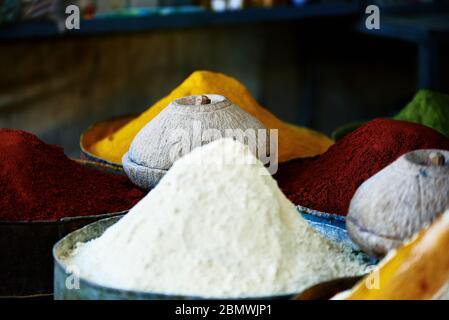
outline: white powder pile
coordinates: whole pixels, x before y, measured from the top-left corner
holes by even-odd
[[[247,147],[230,139],[221,139],[196,149],[176,162],[156,187],[123,218],[98,238],[85,244],[80,244],[68,259],[67,263],[78,267],[82,276],[98,284],[121,289],[205,297],[257,297],[298,292],[313,284],[336,277],[357,275],[366,271],[366,265],[347,248],[332,243],[309,227],[290,201],[282,193],[274,180],[263,166],[249,151]],[[248,159],[255,164],[247,164]]]

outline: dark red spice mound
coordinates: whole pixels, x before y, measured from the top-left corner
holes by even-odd
[[[68,158],[60,147],[46,144],[33,135],[24,131],[8,129],[0,129],[0,221],[28,221],[57,220],[64,217],[95,215],[123,211],[129,209],[143,197],[144,193],[133,185],[125,176],[119,176],[86,167]]]
[[[371,121],[345,137],[329,148],[327,152],[314,158],[298,159],[281,164],[275,177],[281,189],[293,203],[319,211],[341,215],[346,215],[352,198],[358,187],[366,180],[391,163],[403,154],[416,149],[444,149],[449,150],[449,139],[432,129],[418,124],[402,121],[381,119]]]

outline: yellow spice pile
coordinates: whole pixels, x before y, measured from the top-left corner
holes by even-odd
[[[157,102],[138,117],[128,123],[112,134],[88,147],[88,151],[96,156],[109,161],[121,164],[122,156],[127,152],[132,141],[138,132],[172,101],[185,96],[207,94],[216,94],[223,95],[246,111],[260,120],[268,129],[279,129],[279,161],[281,162],[300,157],[314,156],[325,152],[334,141],[321,134],[305,128],[293,126],[282,121],[257,103],[245,86],[235,79],[223,74],[206,71],[195,71],[185,81],[168,95]]]

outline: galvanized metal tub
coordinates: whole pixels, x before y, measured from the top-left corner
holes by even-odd
[[[63,258],[68,256],[72,251],[77,243],[83,243],[101,236],[105,230],[118,221],[122,217],[114,217],[98,221],[87,226],[68,235],[53,246],[54,270],[54,298],[58,300],[154,300],[188,300],[207,299],[205,298],[192,296],[170,295],[157,293],[141,292],[115,289],[102,286],[82,278],[77,279],[79,287],[74,286],[74,274],[65,272],[70,266],[67,265]],[[323,234],[330,239],[334,241],[339,241],[353,249],[355,254],[361,253],[357,247],[348,237],[345,230],[338,226],[328,224],[328,223],[314,219],[310,214],[302,213],[311,226],[322,232],[326,230]],[[266,300],[289,299],[293,298],[297,293],[293,293],[288,295],[273,296],[267,297],[254,297],[242,299],[262,299]],[[378,262],[365,255],[367,263],[372,264]]]
[[[362,254],[366,263],[370,265],[375,265],[380,261],[375,257],[370,256],[366,253],[354,242],[352,240],[346,230],[346,218],[335,214],[331,214],[318,211],[307,208],[297,205],[296,208],[308,222],[311,227],[312,227],[329,239],[342,244],[352,249],[355,254]]]
[[[296,205],[297,210],[304,215],[310,217],[309,220],[319,222],[325,224],[334,226],[345,230],[346,228],[346,220],[345,216],[341,216],[336,214],[327,213],[315,210],[305,207],[298,205]]]
[[[84,226],[101,219],[123,215],[126,211],[114,213],[64,218],[54,221],[0,221],[0,298],[39,298],[52,296],[53,290],[53,262],[51,251],[54,243],[66,235]],[[122,170],[105,165],[101,165],[87,161],[76,161],[82,164],[95,169],[117,174],[124,174]]]
[[[104,164],[117,168],[122,168],[121,164],[109,161],[100,157],[100,156],[94,154],[89,151],[90,147],[95,143],[109,135],[115,132],[122,127],[138,116],[134,114],[132,115],[125,115],[98,122],[90,126],[87,130],[83,132],[80,139],[81,158],[85,159],[99,163]]]
[[[77,243],[83,243],[101,236],[105,230],[118,221],[122,217],[111,217],[113,218],[104,219],[91,224],[72,233],[62,239],[53,247],[54,269],[54,298],[57,300],[203,300],[208,298],[193,296],[171,295],[156,293],[114,289],[102,286],[82,278],[79,278],[79,287],[76,286],[74,280],[74,274],[66,273],[68,266],[63,258],[67,256],[74,248]],[[239,300],[247,300],[256,299],[269,300],[290,299],[295,296],[295,292],[291,294],[265,297],[250,297]]]

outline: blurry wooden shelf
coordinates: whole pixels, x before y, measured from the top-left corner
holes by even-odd
[[[362,18],[357,27],[357,30],[362,33],[387,38],[391,38],[416,44],[418,49],[417,74],[418,79],[417,88],[419,89],[424,88],[438,90],[440,89],[440,72],[441,68],[440,57],[440,48],[443,43],[449,43],[449,12],[446,7],[444,11],[429,13],[423,13],[401,14],[381,16],[380,21],[380,29],[374,29],[370,30],[365,27],[365,22]]]
[[[343,16],[357,15],[360,7],[356,4],[311,4],[298,7],[294,6],[286,6],[270,8],[251,8],[239,10],[219,12],[204,10],[192,12],[167,13],[156,13],[143,16],[133,17],[97,18],[89,20],[82,20],[80,30],[68,30],[62,33],[58,31],[55,23],[51,21],[30,21],[0,26],[0,39],[15,39],[38,38],[115,33],[147,31],[152,30],[175,29],[224,25],[232,25],[256,23],[295,20],[307,18]]]
[[[381,16],[380,23],[380,29],[376,29],[368,30],[365,26],[365,21],[361,20],[358,26],[358,30],[363,33],[406,41],[418,43],[422,41],[427,41],[429,37],[435,37],[442,41],[449,41],[449,12],[441,13],[423,14],[391,15]]]

